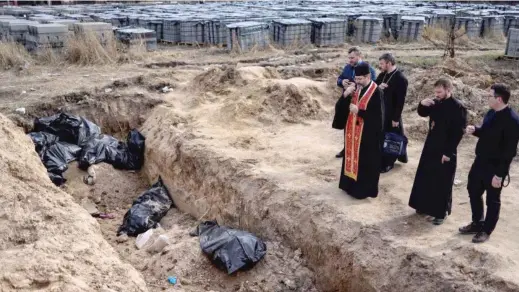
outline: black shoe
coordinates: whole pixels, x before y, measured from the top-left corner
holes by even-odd
[[[481,232],[482,226],[483,228],[482,224],[472,222],[466,226],[459,228],[459,232],[462,234],[476,234],[480,232]]]
[[[388,166],[384,167],[386,168],[381,169],[380,173],[386,173],[390,171],[394,168],[394,165],[390,165]]]
[[[483,231],[481,231],[474,236],[472,240],[473,243],[482,243],[488,240],[490,235]]]
[[[445,218],[436,218],[432,221],[434,225],[442,225],[444,222]]]
[[[342,151],[336,154],[336,158],[343,158],[345,154],[345,150],[343,149]]]
[[[408,157],[406,156],[402,156],[404,157],[398,157],[398,161],[405,164],[406,163],[408,163]]]

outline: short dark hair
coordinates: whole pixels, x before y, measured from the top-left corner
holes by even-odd
[[[452,90],[453,86],[452,82],[449,79],[445,78],[440,78],[434,83],[434,87],[443,87],[443,88],[448,90]]]
[[[500,83],[496,83],[491,86],[491,89],[494,90],[494,95],[495,97],[499,97],[502,99],[503,103],[508,104],[511,94],[510,88],[506,84]]]
[[[356,47],[352,47],[348,50],[348,54],[355,53],[358,55],[361,55],[361,51],[360,51],[359,47],[354,46]]]
[[[386,53],[382,54],[379,58],[379,60],[385,60],[387,62],[391,63],[393,65],[397,64],[396,63],[396,61],[394,57],[391,53]]]

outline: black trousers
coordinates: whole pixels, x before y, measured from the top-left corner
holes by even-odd
[[[467,189],[468,189],[472,212],[472,222],[482,224],[484,230],[487,234],[491,234],[494,230],[499,219],[500,209],[501,203],[500,198],[502,187],[498,188],[494,188],[491,184],[493,177],[495,174],[495,167],[492,165],[487,163],[476,157],[469,173]],[[486,199],[487,213],[485,218],[484,212],[483,195],[486,191]]]

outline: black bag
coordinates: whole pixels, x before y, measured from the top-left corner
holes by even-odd
[[[383,146],[383,152],[388,155],[395,157],[403,157],[407,155],[407,150],[408,138],[403,135],[393,132],[386,132],[384,141]]]
[[[345,129],[346,124],[349,114],[349,106],[351,102],[351,96],[344,98],[341,96],[336,103],[335,108],[335,113],[332,125],[332,128],[341,130]]]
[[[152,187],[142,194],[134,201],[132,206],[124,216],[123,222],[118,230],[117,235],[124,233],[130,236],[136,236],[147,231],[148,230],[156,227],[158,222],[166,215],[170,208],[174,207],[174,203],[166,187],[163,183],[161,177]]]
[[[266,244],[260,239],[248,232],[238,230],[223,226],[219,226],[216,221],[207,221],[200,224],[197,228],[197,233],[200,237],[200,246],[203,251],[217,267],[231,274],[239,270],[245,270],[251,268],[265,256],[267,249]]]
[[[57,136],[59,140],[83,147],[90,139],[100,134],[101,132],[100,128],[95,124],[84,118],[64,113],[60,113],[52,116],[39,118],[35,119],[34,126],[34,131],[37,132],[39,131],[53,134]]]

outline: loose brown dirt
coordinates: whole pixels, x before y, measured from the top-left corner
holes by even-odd
[[[0,112],[29,131],[33,117],[55,113],[60,109],[85,116],[100,125],[106,133],[122,138],[129,129],[136,127],[146,136],[146,160],[142,172],[117,171],[108,165],[97,165],[98,180],[93,187],[82,183],[82,173],[72,163],[66,175],[69,180],[62,190],[53,187],[23,131],[3,118],[2,161],[7,177],[5,202],[14,202],[24,193],[31,192],[31,198],[18,199],[26,203],[4,209],[4,213],[18,210],[15,217],[2,215],[5,234],[10,234],[0,250],[10,260],[0,269],[2,290],[10,291],[16,288],[67,291],[86,291],[90,288],[112,291],[360,291],[518,291],[519,237],[507,231],[519,229],[513,213],[519,206],[513,196],[519,189],[513,178],[519,175],[516,161],[512,168],[512,183],[503,193],[502,215],[498,228],[487,244],[474,246],[468,237],[457,236],[456,228],[470,221],[470,208],[465,188],[476,140],[466,137],[460,146],[453,215],[440,227],[433,226],[428,218],[416,216],[407,203],[428,122],[416,115],[416,106],[421,99],[431,96],[433,82],[442,75],[451,78],[455,85],[455,93],[469,109],[471,122],[480,123],[485,110],[485,90],[495,81],[511,82],[515,97],[518,64],[494,59],[501,51],[464,50],[455,60],[442,61],[442,51],[389,44],[383,49],[395,52],[410,83],[404,115],[406,130],[411,139],[409,147],[410,162],[381,177],[379,198],[356,201],[337,189],[340,162],[334,156],[343,141],[341,133],[330,128],[335,102],[340,93],[334,81],[346,59],[346,52],[335,49],[304,50],[289,52],[278,50],[230,56],[213,49],[162,51],[151,57],[152,62],[108,67],[81,67],[55,68],[34,66],[21,72],[0,71]],[[231,277],[213,267],[200,251],[197,240],[187,233],[201,221],[216,218],[220,223],[247,230],[267,240],[268,255],[252,270]],[[135,248],[134,239],[118,244],[115,234],[124,214],[136,197],[161,175],[179,209],[172,209],[160,224],[171,242],[162,253],[152,254]],[[92,219],[78,206],[86,201],[94,202],[100,210],[115,214],[115,219]],[[381,51],[366,47],[366,60],[374,64]],[[167,276],[178,276],[181,285],[173,286],[166,282]],[[90,247],[90,252],[73,252],[75,245]],[[57,219],[45,219],[41,205]],[[26,107],[27,115],[13,112],[17,107]],[[37,261],[20,262],[27,253]],[[34,177],[26,177],[25,172],[38,172]],[[42,263],[55,270],[43,270]],[[16,145],[6,147],[11,139]],[[58,254],[54,260],[48,254]]]

